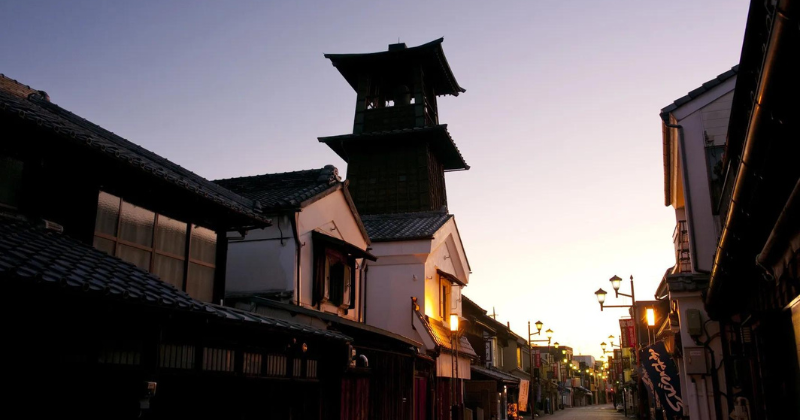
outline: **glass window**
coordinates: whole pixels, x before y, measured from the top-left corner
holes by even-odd
[[[123,201],[121,208],[121,212],[119,232],[119,238],[127,242],[144,246],[151,247],[153,240],[153,231],[155,219],[155,213],[146,209],[134,205]]]
[[[139,248],[121,244],[117,244],[117,256],[123,260],[129,262],[146,271],[150,271],[150,263],[152,254],[151,251],[145,250]]]
[[[116,236],[119,219],[120,205],[121,201],[120,198],[104,192],[100,192],[98,200],[98,208],[96,218],[96,232],[103,233],[109,235]]]
[[[183,222],[162,215],[158,215],[157,227],[155,239],[155,247],[156,251],[167,253],[183,258],[185,257],[186,239],[187,224]]]
[[[194,263],[189,263],[189,273],[187,283],[186,292],[192,297],[199,300],[209,302],[213,299],[213,293],[214,277],[215,269]]]
[[[190,255],[191,259],[201,261],[210,264],[214,264],[216,256],[216,243],[217,237],[216,232],[193,224],[191,243],[191,248]]]
[[[0,157],[0,203],[14,207],[18,206],[22,184],[23,168],[23,162],[18,160],[6,157]]]
[[[155,256],[153,267],[153,273],[159,276],[164,281],[173,285],[179,289],[183,289],[184,269],[184,260],[162,255],[157,253]]]
[[[98,198],[98,206],[94,242],[94,248],[118,257],[156,275],[163,281],[183,290],[196,299],[209,302],[213,300],[214,288],[217,232],[197,225],[191,225],[191,241],[190,258],[187,271],[187,232],[190,227],[187,223],[158,214],[144,208],[134,205],[108,193],[100,192]]]

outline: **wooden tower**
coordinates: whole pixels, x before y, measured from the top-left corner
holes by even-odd
[[[402,43],[389,45],[388,51],[363,54],[325,54],[356,92],[357,96],[352,134],[318,138],[348,163],[347,177],[350,182],[350,190],[359,212],[366,215],[447,210],[447,203],[444,172],[469,169],[447,130],[447,126],[439,124],[436,96],[461,94],[466,91],[458,85],[446,59],[442,47],[443,38],[411,49]]]

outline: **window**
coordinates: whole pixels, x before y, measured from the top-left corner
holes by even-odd
[[[111,194],[99,192],[94,242],[95,248],[118,257],[158,276],[164,281],[187,293],[195,299],[208,302],[213,301],[217,236],[215,232],[207,228],[173,219],[127,202]]]
[[[355,263],[353,258],[336,249],[319,244],[315,248],[315,303],[327,302],[343,308],[354,308]]]
[[[452,286],[448,280],[440,276],[439,313],[440,317],[444,322],[448,322],[450,320],[448,318],[451,311],[451,288]]]
[[[725,150],[725,146],[721,145],[707,145],[705,149],[707,166],[708,172],[712,203],[712,208],[716,208],[721,196],[724,181],[723,164],[723,159]]]
[[[18,160],[6,157],[0,156],[0,205],[5,205],[15,207],[19,206],[19,200],[22,184],[23,162]]]

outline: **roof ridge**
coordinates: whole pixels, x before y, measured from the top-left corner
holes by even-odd
[[[316,171],[324,171],[327,169],[332,169],[338,176],[338,169],[334,165],[328,164],[321,168],[315,168],[292,171],[283,172],[267,173],[255,175],[250,175],[237,177],[225,178],[216,179],[211,182],[220,182],[229,181],[244,180],[268,177],[276,177],[284,175],[298,174],[305,173],[310,173]]]
[[[685,95],[677,99],[663,108],[661,110],[660,114],[664,119],[667,114],[700,96],[734,76],[738,74],[739,65],[737,64],[726,71],[718,75],[714,78],[704,83],[699,87],[690,91]]]

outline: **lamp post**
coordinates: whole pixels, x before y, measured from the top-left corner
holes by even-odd
[[[454,374],[453,399],[453,403],[451,409],[452,415],[454,419],[460,418],[459,413],[458,398],[459,392],[455,389],[458,385],[458,346],[459,318],[457,314],[450,314],[451,347],[455,350],[455,355],[453,359],[455,367],[452,371]]]
[[[622,279],[615,275],[609,279],[615,292],[617,299],[620,295],[631,298],[632,302],[630,305],[605,305],[606,294],[608,293],[601,288],[596,291],[595,294],[600,305],[601,311],[603,311],[604,307],[615,308],[628,308],[631,312],[634,322],[634,330],[637,342],[639,338],[637,310],[635,298],[633,276],[630,275],[631,293],[627,294],[619,292]]]
[[[546,341],[548,344],[548,356],[549,354],[549,348],[553,333],[551,329],[545,331],[547,338],[546,340],[532,340],[531,337],[535,335],[541,335],[541,331],[543,327],[543,323],[539,320],[534,324],[537,330],[535,333],[531,333],[531,324],[528,320],[528,333],[529,355],[529,365],[530,370],[529,375],[530,380],[529,382],[528,397],[529,407],[534,407],[530,397],[531,393],[532,385],[534,381],[533,349],[531,344],[534,342],[542,342]],[[556,343],[556,348],[558,347],[558,343]]]

